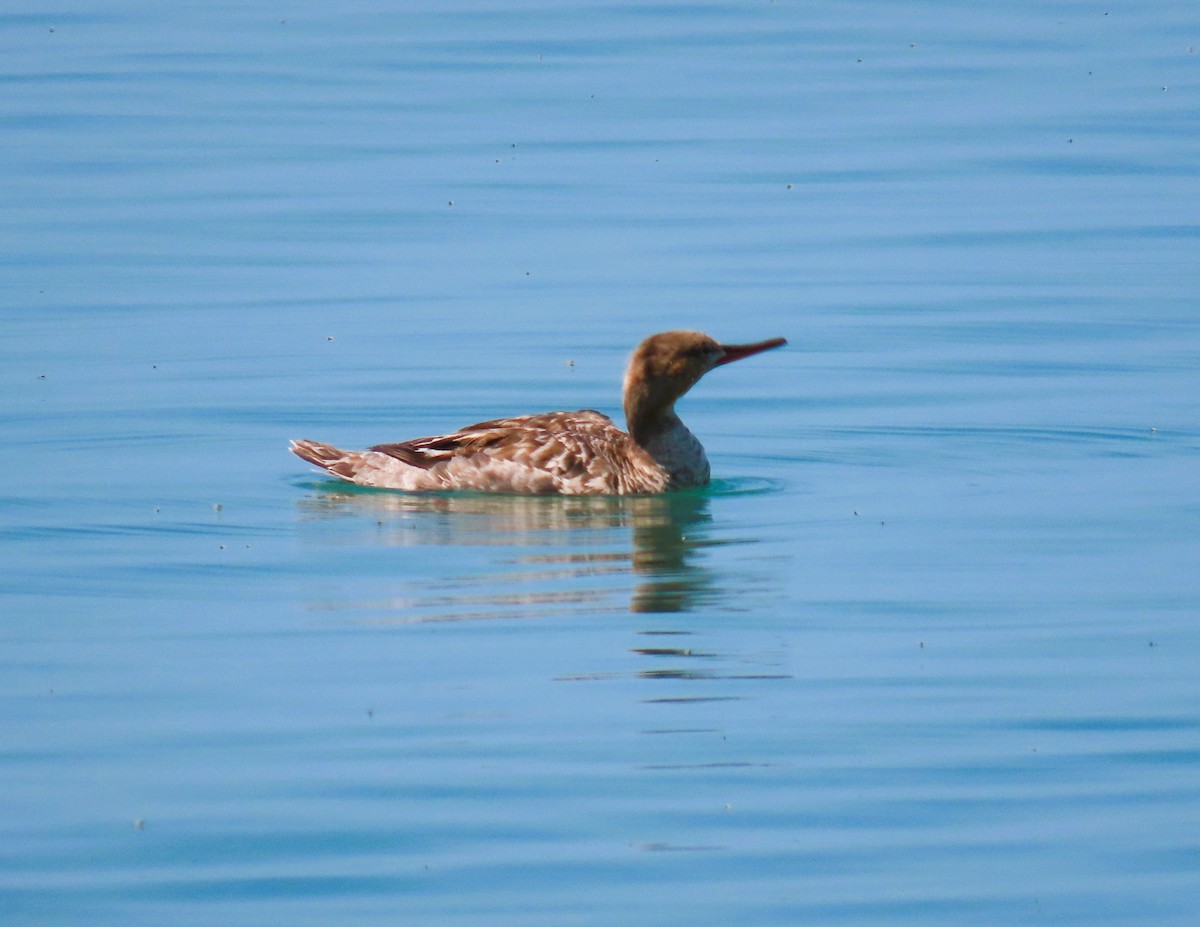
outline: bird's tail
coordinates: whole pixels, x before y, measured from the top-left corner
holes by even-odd
[[[290,450],[302,459],[319,467],[342,479],[352,482],[358,482],[357,477],[365,462],[361,453],[343,450],[328,444],[308,439],[299,439],[290,441]]]

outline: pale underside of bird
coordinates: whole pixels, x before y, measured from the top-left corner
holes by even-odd
[[[481,422],[449,434],[375,446],[361,451],[348,451],[305,438],[291,442],[293,453],[340,478],[359,485],[413,492],[459,490],[502,493],[583,495],[624,495],[657,493],[706,485],[711,472],[703,447],[676,415],[673,405],[711,368],[786,344],[782,337],[746,345],[722,345],[701,332],[673,331],[649,336],[632,354],[624,379],[623,401],[629,432],[620,430],[609,417],[593,410],[543,413]]]

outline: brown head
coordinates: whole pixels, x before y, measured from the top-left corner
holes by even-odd
[[[623,392],[625,413],[629,430],[634,439],[642,443],[645,429],[653,426],[654,421],[672,413],[674,405],[707,372],[717,366],[787,344],[786,339],[775,338],[753,344],[723,345],[702,332],[679,330],[655,334],[645,339],[632,354],[625,375]]]

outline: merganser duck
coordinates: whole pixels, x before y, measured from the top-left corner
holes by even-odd
[[[632,353],[623,382],[623,405],[629,432],[620,431],[608,416],[596,411],[554,412],[481,422],[450,434],[375,446],[363,451],[348,451],[307,439],[293,440],[291,452],[340,478],[358,485],[415,492],[457,490],[520,494],[613,495],[651,494],[706,485],[711,471],[703,447],[677,416],[674,404],[712,368],[787,344],[783,337],[742,345],[722,345],[704,333],[683,330],[659,333],[646,338]]]

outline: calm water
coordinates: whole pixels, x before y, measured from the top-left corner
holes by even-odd
[[[1200,52],[1195,4],[913,3],[554,4],[84,3],[67,1],[45,11],[0,13],[0,429],[8,472],[0,497],[0,916],[5,924],[724,925],[1196,924],[1200,918]],[[645,333],[685,325],[734,341],[786,335],[792,346],[713,373],[681,408],[709,449],[717,482],[707,491],[654,500],[421,497],[347,490],[284,452],[289,436],[356,446],[436,432],[496,415],[588,406],[616,413],[624,356]]]

